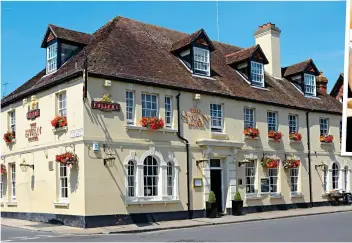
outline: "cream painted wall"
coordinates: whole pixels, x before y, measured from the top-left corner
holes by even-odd
[[[33,121],[29,121],[26,117],[29,102],[23,106],[22,100],[2,109],[1,116],[1,129],[4,134],[9,128],[8,112],[12,110],[16,111],[16,142],[11,145],[7,145],[2,140],[1,147],[2,155],[5,159],[1,161],[7,166],[7,172],[4,176],[4,194],[1,203],[3,211],[20,212],[34,212],[68,214],[84,214],[85,210],[84,197],[84,150],[82,138],[71,138],[70,134],[72,130],[83,128],[83,107],[81,102],[82,98],[78,93],[82,93],[82,84],[80,79],[76,79],[36,94],[37,101],[39,102],[40,116]],[[55,155],[66,152],[64,148],[72,143],[75,143],[75,152],[78,156],[79,160],[78,168],[77,166],[70,170],[68,175],[69,201],[68,205],[58,205],[59,199],[58,185],[59,181],[58,177],[59,175],[58,165],[55,161]],[[68,130],[55,134],[52,126],[50,122],[56,114],[56,94],[62,92],[67,92],[67,108]],[[15,203],[10,202],[11,193],[10,192],[11,172],[8,163],[16,163],[16,198]],[[36,123],[37,127],[42,126],[41,134],[37,136],[39,141],[29,142],[25,135],[25,130],[30,129],[30,123]],[[35,166],[34,171],[29,167],[26,172],[21,170],[20,164],[24,162]],[[49,170],[49,163],[53,162],[53,170]],[[70,147],[65,149],[70,151]],[[30,101],[31,97],[26,98]]]

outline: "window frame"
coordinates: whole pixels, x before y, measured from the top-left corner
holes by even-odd
[[[46,72],[48,74],[52,73],[56,71],[58,66],[58,43],[56,42],[50,45],[46,48],[47,51],[47,55]],[[51,65],[53,66],[51,69]],[[53,56],[50,55],[53,54]]]
[[[137,197],[137,185],[136,181],[137,177],[137,165],[136,161],[132,160],[129,160],[126,166],[126,173],[127,177],[126,186],[126,197],[129,198],[133,198]],[[130,173],[130,170],[131,166],[133,170],[133,174]],[[131,185],[131,178],[133,178],[133,185]],[[132,163],[132,167],[131,165]]]
[[[57,100],[57,115],[64,117],[67,117],[67,95],[66,91],[58,93],[57,94],[56,96]]]
[[[8,112],[9,118],[9,128],[7,128],[11,131],[16,133],[16,114],[15,110],[10,111]]]
[[[205,76],[210,77],[210,51],[208,48],[196,46],[193,46],[193,53],[192,57],[193,63],[192,68],[193,66],[193,73],[197,75]],[[206,67],[206,69],[202,69],[197,67],[196,62],[199,63],[200,66],[205,65]],[[196,58],[197,56],[203,58],[203,60],[200,60],[200,58]]]
[[[270,194],[274,194],[278,193],[278,169],[280,168],[276,167],[278,168],[270,168],[268,169],[269,181],[269,192]],[[272,190],[272,186],[275,186],[276,188],[276,190],[274,191]],[[274,171],[276,171],[275,175],[272,175],[273,170]],[[272,180],[274,181],[274,179],[276,179],[276,183],[273,183]]]
[[[265,84],[264,77],[264,64],[259,62],[254,61],[250,61],[250,77],[251,85],[264,88]],[[256,81],[258,80],[253,77],[257,77],[258,76],[262,76],[261,79],[262,80]]]
[[[173,105],[172,98],[171,96],[165,96],[164,100],[165,114],[165,127],[168,128],[172,128],[173,116],[173,110],[172,103]],[[167,99],[169,99],[170,104],[167,104]],[[169,118],[170,122],[167,122]]]
[[[58,196],[59,198],[59,202],[68,202],[69,189],[68,180],[68,167],[63,163],[59,163],[58,166],[58,175],[59,179],[58,186],[59,192]],[[64,190],[64,194],[66,194],[66,198],[63,194],[63,190]],[[63,169],[63,171],[65,171],[65,176],[64,173],[61,173]],[[65,182],[66,186],[63,186],[64,183],[62,182]]]
[[[243,109],[244,115],[244,129],[249,128],[247,127],[256,128],[255,110],[254,108],[244,107],[244,111]],[[249,113],[246,111],[250,111]],[[249,120],[247,119],[248,117],[249,119]],[[250,125],[251,123],[252,125],[252,126]],[[248,125],[250,126],[247,126]]]
[[[331,169],[332,173],[331,175],[332,177],[332,188],[333,190],[338,189],[339,189],[339,178],[340,180],[339,175],[340,177],[339,173],[340,169],[338,164],[334,162],[332,165],[332,171]]]
[[[166,165],[166,195],[173,198],[175,193],[174,194],[175,177],[175,167],[173,162],[169,161],[168,161]],[[171,175],[169,174],[170,170],[171,168]],[[171,181],[171,185],[169,184]],[[170,191],[171,193],[171,194],[169,193]]]
[[[319,118],[320,134],[320,136],[325,135],[329,135],[329,118]],[[326,121],[326,124],[323,124],[322,121]],[[322,127],[324,128],[321,127],[326,125],[326,128]],[[323,132],[326,130],[326,133]]]
[[[274,111],[267,111],[267,126],[268,132],[273,131],[277,132],[278,130],[278,112]],[[270,118],[269,114],[273,114],[275,115],[271,118],[276,118],[274,119],[275,123],[275,128],[274,130],[270,129],[270,125],[271,126],[274,124],[270,122],[269,123],[269,118]]]
[[[135,118],[135,114],[134,116],[135,110],[135,98],[134,91],[126,90],[125,96],[126,108],[126,120],[127,124],[132,125],[136,122],[134,120]],[[128,97],[128,93],[129,94],[133,95],[130,97]],[[132,104],[128,103],[131,102],[132,102]],[[132,110],[129,110],[130,109]],[[129,117],[130,116],[132,117]]]
[[[142,117],[159,117],[159,111],[158,96],[157,94],[143,93],[141,94],[142,108]],[[156,114],[151,116],[146,116],[144,113],[144,112],[156,112]],[[151,108],[144,107],[144,104],[148,104],[146,103],[150,103]],[[157,104],[156,105],[155,111],[154,110],[152,107],[153,103]],[[148,97],[146,96],[150,96],[150,100],[145,99],[142,97]],[[151,98],[155,96],[156,97],[155,102],[153,102],[153,98]]]
[[[245,164],[245,169],[246,187],[246,195],[252,195],[256,193],[256,161],[252,160],[251,161]],[[248,183],[248,179],[253,179],[253,183]],[[249,190],[248,192],[248,186],[252,186],[250,187],[254,190],[253,191]],[[248,173],[251,169],[253,172],[253,174]]]
[[[344,187],[343,187],[345,191],[348,191],[348,173],[349,175],[348,171],[349,173],[348,168],[348,166],[345,166],[344,169],[344,179],[343,183]]]
[[[210,124],[211,132],[223,133],[221,132],[223,132],[224,124],[224,123],[223,104],[210,103]],[[220,126],[216,125],[217,126],[213,125],[213,120],[215,119],[219,122],[220,120]],[[215,110],[213,110],[213,106],[215,106],[218,108]],[[213,116],[213,112],[216,112],[217,116]],[[219,118],[219,111],[221,115]],[[218,109],[219,107],[220,105],[220,109]]]
[[[296,114],[289,114],[288,118],[289,128],[289,134],[294,133],[298,133],[299,128],[298,123],[298,115]],[[293,118],[295,119],[290,119]],[[294,123],[296,124],[293,124]]]
[[[11,188],[10,193],[11,191],[10,201],[16,201],[17,196],[16,193],[16,163],[12,163],[8,164],[10,165],[10,173],[11,171],[10,178],[10,186]]]
[[[143,180],[143,190],[142,195],[145,197],[149,198],[160,197],[159,192],[160,187],[159,183],[160,179],[160,165],[158,161],[154,156],[150,155],[149,155],[144,159],[143,164],[143,170],[142,174]],[[152,172],[153,172],[151,175],[145,173],[146,171],[149,172],[148,170],[148,166],[150,166],[152,167]],[[152,158],[153,165],[146,164],[146,162],[148,158]],[[153,188],[151,194],[147,193],[146,195],[146,188],[147,190],[149,186],[150,187]],[[146,180],[148,183],[148,178],[152,178],[152,184],[150,186],[147,182],[146,184]],[[153,181],[154,181],[153,178],[155,178],[155,184]],[[155,174],[154,174],[154,170],[157,173]],[[153,169],[155,166],[156,168],[157,169]],[[157,164],[154,164],[154,160],[155,162]],[[147,170],[146,168],[147,166]]]
[[[303,78],[304,91],[304,95],[312,96],[316,96],[316,77],[314,75],[306,73],[304,73]],[[307,87],[309,87],[311,90],[312,88],[312,92],[307,92]],[[308,83],[308,81],[311,82],[313,83]]]
[[[297,168],[290,168],[290,186],[291,194],[298,194],[299,192],[299,167],[295,167]],[[292,189],[295,188],[295,190]],[[293,173],[294,172],[296,173]]]
[[[328,190],[327,180],[328,176],[328,170],[327,166],[324,166],[323,171],[323,188],[324,192],[327,192]]]

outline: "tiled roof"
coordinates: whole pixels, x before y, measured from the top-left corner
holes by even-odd
[[[312,62],[312,59],[309,59],[302,62],[298,63],[297,63],[293,65],[286,67],[282,68],[283,72],[283,76],[286,77],[290,75],[298,73],[304,71],[309,64],[310,63]]]
[[[85,48],[88,58],[88,66],[89,76],[93,76],[130,82],[136,82],[154,86],[159,86],[208,94],[224,96],[230,98],[245,100],[308,110],[337,113],[341,113],[342,107],[338,101],[329,95],[318,93],[318,99],[305,98],[287,79],[276,79],[268,75],[264,75],[268,90],[262,90],[253,88],[231,67],[226,62],[226,55],[243,49],[238,47],[213,41],[215,49],[211,54],[211,71],[216,74],[213,79],[209,79],[193,76],[185,67],[175,55],[170,52],[173,44],[191,35],[121,17],[116,17],[94,33],[90,42]],[[43,86],[58,83],[61,77],[66,77],[71,75],[82,74],[84,55],[82,50],[55,73],[43,77],[44,72],[25,83],[29,89],[20,87],[20,95],[16,90],[2,100],[2,107],[26,95]]]
[[[238,63],[245,60],[250,58],[257,50],[260,50],[263,55],[264,56],[265,56],[260,46],[260,45],[257,44],[257,45],[247,48],[240,50],[230,54],[226,55],[226,63],[229,65],[233,64]],[[266,56],[264,61],[266,65],[268,62],[266,58]]]
[[[196,38],[202,34],[204,35],[209,42],[209,47],[212,51],[214,48],[212,41],[208,38],[208,37],[206,33],[203,29],[201,29],[191,34],[186,36],[187,37],[182,38],[174,43],[172,44],[171,49],[172,52],[180,49],[190,44],[194,41],[196,40]]]
[[[49,23],[49,27],[52,31],[56,38],[69,41],[72,42],[85,45],[89,43],[89,42],[92,37],[92,35],[85,33],[72,30],[60,27],[50,24]]]

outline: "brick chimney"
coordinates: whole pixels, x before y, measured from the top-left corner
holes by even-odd
[[[327,87],[328,79],[323,75],[323,71],[320,71],[320,75],[316,77],[316,82],[317,90],[321,90],[319,91],[323,94],[327,94]]]
[[[260,45],[263,51],[269,62],[270,63],[264,66],[266,71],[274,77],[281,78],[281,71],[280,48],[280,36],[281,30],[273,24],[269,22],[269,23],[259,26],[254,35],[255,39],[255,43]]]

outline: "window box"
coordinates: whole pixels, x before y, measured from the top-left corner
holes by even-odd
[[[268,141],[271,141],[280,142],[282,137],[282,133],[281,132],[273,131],[269,131],[268,134]]]
[[[285,159],[283,162],[283,167],[286,169],[296,168],[300,166],[300,160],[292,159]]]
[[[126,130],[136,130],[140,132],[143,131],[149,131],[151,130],[145,127],[133,125],[126,124],[125,127]],[[162,128],[164,129],[152,130],[155,132],[170,133],[172,133],[176,134],[177,132],[177,130],[176,129],[166,128]]]
[[[297,143],[301,142],[302,138],[302,135],[299,133],[291,133],[290,132],[289,137],[290,142],[299,142]]]
[[[53,133],[65,132],[69,129],[68,128],[67,126],[63,126],[63,127],[54,128],[53,131]]]
[[[143,127],[148,128],[150,130],[156,130],[163,129],[164,127],[164,120],[162,118],[154,117],[143,117],[140,121],[140,125]]]
[[[247,139],[259,139],[259,135],[260,133],[258,128],[254,128],[248,127],[249,128],[245,128],[243,133],[246,140]]]
[[[3,136],[3,138],[6,144],[11,144],[15,143],[16,139],[15,141],[15,132],[6,132]]]
[[[59,131],[63,131],[66,129],[60,130],[58,129],[61,128],[66,128],[67,131],[67,118],[64,116],[57,116],[51,121],[51,125],[54,127],[53,131],[55,132],[54,130]]]
[[[335,138],[331,135],[322,135],[321,134],[320,139],[321,144],[333,144],[333,138]]]
[[[279,164],[279,160],[270,158],[263,158],[261,162],[262,166],[265,168],[278,168]]]
[[[67,167],[72,168],[73,165],[77,164],[78,160],[78,159],[77,155],[72,152],[66,152],[66,153],[58,155],[56,155],[56,162],[65,164]]]

